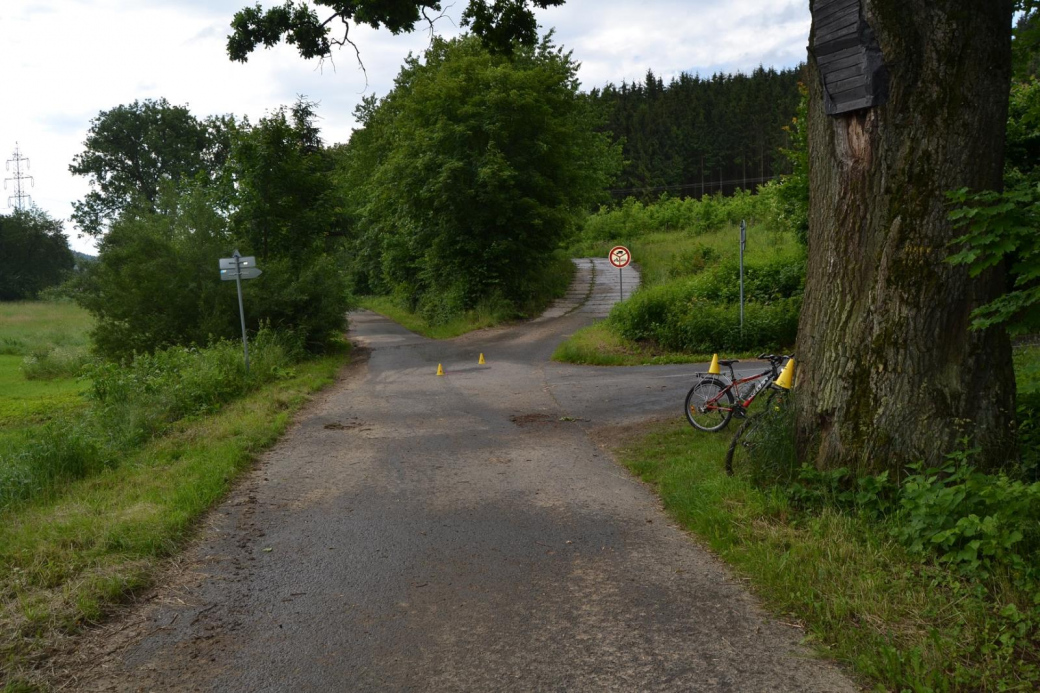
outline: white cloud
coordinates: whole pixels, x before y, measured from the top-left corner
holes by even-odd
[[[35,202],[57,218],[68,218],[72,202],[87,193],[86,182],[68,173],[68,165],[81,149],[91,119],[100,111],[139,99],[166,97],[172,104],[189,104],[196,116],[230,113],[256,118],[302,94],[321,103],[319,113],[326,142],[346,141],[354,125],[353,108],[365,93],[386,94],[407,53],[423,51],[430,38],[425,31],[398,37],[363,26],[351,30],[367,70],[367,84],[349,47],[336,53],[334,64],[302,61],[289,45],[256,52],[245,65],[227,60],[224,44],[232,14],[251,0],[1,0],[0,21],[5,38],[0,44],[0,92],[6,96],[0,114],[0,154],[9,157],[16,141],[30,159],[36,187],[30,191]],[[704,74],[752,69],[760,64],[788,67],[804,60],[810,18],[806,0],[655,0],[637,4],[615,0],[569,0],[564,6],[538,12],[544,27],[557,27],[556,38],[583,64],[579,75],[585,88],[642,79],[648,69],[667,79],[684,71]],[[441,35],[453,35],[464,0],[459,0],[437,27]],[[72,234],[74,248],[90,251],[93,244]]]

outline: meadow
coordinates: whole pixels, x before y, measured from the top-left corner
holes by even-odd
[[[313,393],[333,382],[350,355],[348,344],[320,358],[306,357],[283,335],[261,331],[252,340],[250,375],[245,375],[240,342],[216,342],[203,347],[172,347],[119,364],[91,358],[89,347],[90,317],[85,311],[66,303],[25,302],[0,304],[0,412],[4,412],[0,428],[0,690],[32,690],[35,670],[60,638],[99,619],[153,581],[165,558],[174,554],[193,533],[199,517],[217,503],[262,450],[275,442]]]

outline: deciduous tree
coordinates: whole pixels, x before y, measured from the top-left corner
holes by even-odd
[[[810,206],[808,275],[799,332],[799,430],[810,459],[820,468],[847,467],[858,471],[901,470],[904,463],[922,459],[934,465],[966,434],[981,448],[980,462],[995,468],[1014,457],[1014,385],[1009,340],[1003,329],[969,330],[972,312],[1004,291],[1005,267],[998,264],[973,279],[966,268],[945,263],[950,243],[960,234],[948,217],[947,192],[954,189],[1001,189],[1011,64],[1012,0],[861,0],[862,19],[872,30],[888,73],[888,99],[884,103],[834,116],[826,114],[819,60],[809,55],[809,136]],[[815,17],[810,46],[822,29]]]

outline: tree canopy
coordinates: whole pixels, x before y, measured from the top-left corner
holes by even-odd
[[[574,228],[585,205],[600,199],[620,164],[620,151],[604,134],[595,132],[594,110],[578,95],[577,64],[547,38],[535,47],[519,47],[510,59],[489,53],[473,36],[451,41],[436,40],[423,59],[409,58],[391,93],[382,100],[367,99],[357,111],[364,128],[356,132],[343,153],[343,184],[355,229],[355,280],[362,291],[397,293],[420,307],[424,304],[470,308],[482,298],[496,294],[519,305],[546,271],[546,261]]]
[[[60,283],[74,267],[75,261],[63,232],[62,223],[49,217],[45,212],[34,206],[27,210],[16,210],[10,215],[0,215],[0,300],[14,300],[34,298],[43,289]]]
[[[69,168],[73,174],[87,177],[91,189],[84,199],[73,204],[73,219],[84,233],[98,237],[121,212],[136,205],[153,212],[163,184],[191,177],[218,164],[226,155],[225,121],[216,117],[202,122],[191,114],[187,106],[173,106],[164,99],[154,100],[149,99],[103,111],[92,120],[82,152],[75,157]]]
[[[245,62],[251,52],[261,44],[269,48],[284,40],[295,46],[303,58],[329,58],[333,47],[352,43],[349,35],[351,23],[365,24],[375,28],[385,28],[394,34],[411,31],[423,20],[432,26],[444,4],[436,0],[314,0],[314,5],[328,10],[320,15],[306,3],[290,0],[284,4],[265,10],[259,3],[236,12],[232,21],[232,34],[228,37],[227,50],[231,60]],[[532,9],[562,5],[565,0],[470,0],[461,20],[494,51],[511,52],[515,44],[531,45],[536,42],[538,25]],[[342,36],[333,32],[342,26]]]

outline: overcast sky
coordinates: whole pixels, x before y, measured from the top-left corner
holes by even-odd
[[[303,61],[289,46],[255,52],[247,64],[233,63],[226,58],[225,41],[234,12],[256,0],[0,0],[0,153],[5,161],[11,157],[16,141],[27,158],[35,184],[29,191],[34,202],[54,217],[68,220],[72,203],[88,191],[86,181],[67,172],[69,164],[81,149],[92,117],[119,104],[164,97],[174,104],[187,104],[196,116],[229,113],[256,118],[301,94],[319,103],[323,139],[330,143],[347,141],[354,126],[353,108],[365,94],[385,95],[408,52],[421,52],[430,42],[427,31],[396,37],[364,27],[352,31],[367,70],[367,82],[351,52],[339,51],[334,64]],[[557,42],[574,51],[584,89],[643,78],[649,68],[666,80],[682,72],[701,73],[748,71],[758,66],[789,67],[804,61],[810,22],[807,0],[570,0],[563,6],[538,13],[544,28],[556,27]],[[457,0],[437,25],[438,34],[449,36],[458,32],[455,21],[467,0]],[[94,252],[90,239],[79,239],[71,223],[65,223],[71,243],[79,251]],[[13,187],[9,182],[0,205],[4,209]]]

